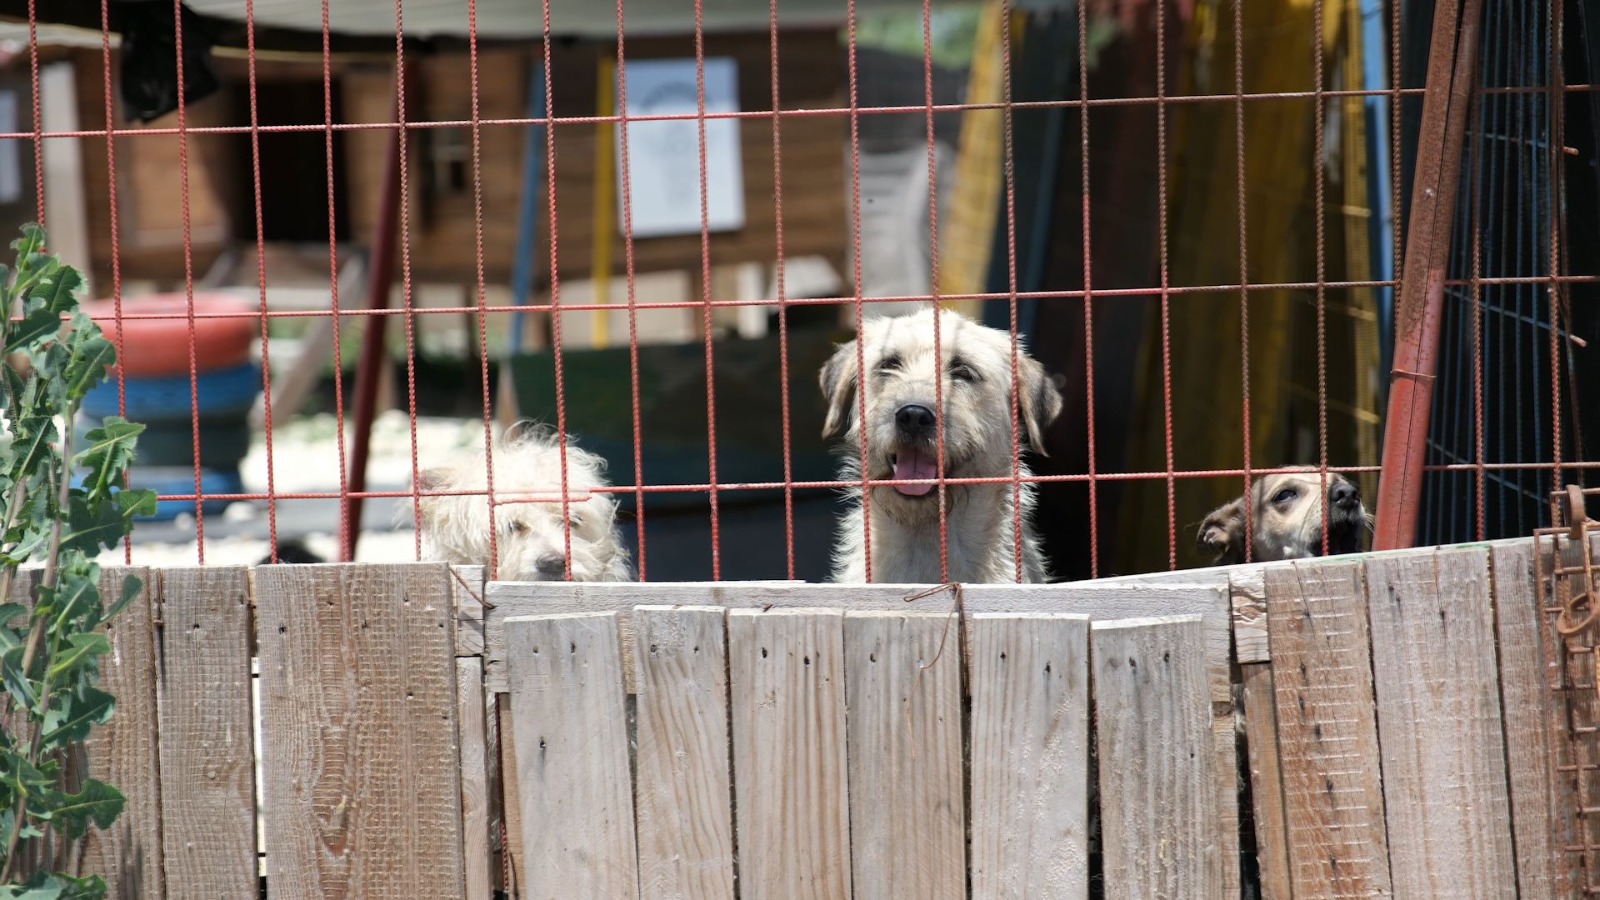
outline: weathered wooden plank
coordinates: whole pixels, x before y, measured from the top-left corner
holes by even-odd
[[[1493,547],[1490,554],[1499,654],[1499,674],[1507,754],[1512,826],[1520,897],[1574,897],[1573,857],[1564,850],[1575,843],[1577,832],[1565,778],[1556,769],[1556,745],[1566,739],[1561,698],[1550,688],[1561,681],[1554,635],[1538,603],[1534,549],[1530,540],[1516,545]]]
[[[1289,846],[1290,876],[1295,897],[1364,900],[1391,896],[1366,604],[1359,562],[1333,558],[1270,569],[1265,573],[1280,755]]]
[[[262,729],[263,720],[260,675],[260,659],[257,654],[254,626],[252,632],[252,658],[251,663],[252,685],[251,699],[254,746],[256,750],[254,768],[255,796],[255,824],[258,878],[265,878],[267,874],[266,860],[265,815],[266,805],[265,801],[266,781],[262,758],[266,746]],[[257,608],[254,599],[258,595],[252,570],[251,581],[252,617],[258,627],[260,621],[256,613]]]
[[[1251,779],[1256,857],[1260,875],[1262,900],[1290,900],[1293,896],[1288,854],[1288,837],[1283,794],[1281,763],[1279,758],[1274,679],[1271,666],[1265,662],[1241,665],[1245,727]]]
[[[439,564],[268,566],[256,569],[268,876],[275,898],[460,896],[463,890],[460,776],[457,742],[453,616],[447,570]]]
[[[1230,593],[1232,606],[1235,653],[1239,665],[1271,661],[1266,617],[1265,578],[1263,565],[1238,566],[1230,571]]]
[[[1373,663],[1393,887],[1396,898],[1497,898],[1517,896],[1509,801],[1486,552],[1482,547],[1368,560],[1366,568]]]
[[[1066,589],[1145,586],[1220,588],[1228,591],[1231,599],[1233,638],[1238,662],[1266,662],[1269,658],[1266,626],[1263,575],[1265,568],[1288,564],[1281,561],[1274,563],[1260,563],[1115,576],[1089,581],[1056,583],[1056,587]]]
[[[451,565],[450,569],[452,601],[456,619],[456,656],[482,656],[484,649],[484,566]]]
[[[844,637],[853,887],[857,900],[897,900],[906,896],[938,900],[965,900],[966,880],[963,778],[961,651],[958,619],[951,614],[904,612],[847,612]]]
[[[1142,584],[1168,586],[1208,586],[1222,584],[1230,586],[1233,604],[1233,627],[1237,660],[1240,664],[1270,662],[1264,591],[1264,580],[1266,571],[1288,569],[1305,563],[1300,560],[1278,560],[1246,564],[1106,577],[1088,582],[1067,582],[1056,584],[1058,588],[1073,589],[1086,585],[1109,587]],[[1532,538],[1520,537],[1484,542],[1470,542],[1448,546],[1490,548],[1507,547],[1532,543]],[[1344,555],[1341,560],[1354,562],[1416,552],[1410,549]]]
[[[121,790],[127,798],[123,813],[108,832],[91,831],[83,855],[84,871],[105,874],[109,896],[164,896],[165,886],[160,792],[154,608],[159,592],[158,575],[143,567],[103,569],[98,588],[103,602],[108,604],[120,597],[126,577],[141,578],[143,590],[106,629],[113,651],[100,661],[101,689],[116,697],[116,711],[106,724],[97,728],[87,743],[89,773]]]
[[[540,616],[511,619],[507,624],[511,703],[516,734],[516,764],[526,870],[522,877],[522,896],[538,900],[628,900],[639,896],[625,699],[622,688],[619,638],[614,613],[576,616]]]
[[[1215,780],[1216,838],[1218,842],[1224,895],[1230,897],[1237,895],[1241,888],[1240,853],[1240,775],[1238,737],[1238,715],[1233,702],[1212,702],[1211,726],[1212,748],[1217,762],[1210,769]]]
[[[487,805],[485,810],[490,854],[489,858],[491,893],[508,890],[504,881],[508,849],[505,819],[505,794],[501,766],[501,749],[497,697],[503,697],[484,690],[479,682],[484,706],[485,744],[485,769],[487,788]],[[482,672],[480,657],[479,676]]]
[[[11,590],[6,602],[20,603],[26,605],[31,603],[38,585],[42,580],[43,570],[38,564],[26,564],[17,570],[11,584]]]
[[[1094,582],[1074,583],[1070,588],[1076,590],[1078,586],[1155,587],[1218,591],[1228,604],[1233,646],[1231,659],[1228,646],[1214,647],[1216,622],[1207,617],[1209,683],[1213,694],[1212,739],[1218,762],[1216,769],[1217,832],[1222,863],[1224,895],[1234,897],[1241,890],[1237,718],[1231,686],[1231,664],[1267,660],[1268,656],[1262,576],[1264,564],[1126,576]],[[1166,609],[1161,614],[1190,613],[1194,610]],[[1123,615],[1150,615],[1154,613],[1129,611]]]
[[[503,692],[503,622],[511,616],[617,612],[625,645],[632,645],[632,608],[641,605],[703,605],[737,609],[835,609],[857,611],[950,611],[954,600],[948,592],[932,594],[908,605],[905,597],[925,593],[928,586],[810,584],[795,582],[731,582],[684,584],[577,583],[537,583],[491,582],[485,587],[487,604],[485,633],[489,689]],[[1229,668],[1231,651],[1229,594],[1225,580],[1205,585],[1151,585],[1132,583],[1113,585],[963,585],[964,608],[968,616],[980,613],[1074,613],[1104,619],[1144,616],[1199,615],[1206,621],[1208,675],[1213,701],[1232,704]],[[630,659],[625,659],[630,693],[635,690]]]
[[[693,900],[731,900],[734,896],[734,861],[726,641],[723,609],[711,607],[639,607],[634,613],[639,689],[637,700],[636,799],[642,897]]]
[[[517,798],[521,796],[516,763],[515,728],[509,694],[495,694],[497,729],[500,751],[500,795],[503,799],[501,808],[504,818],[502,856],[510,858],[502,872],[502,880],[509,878],[509,884],[501,885],[512,898],[520,897],[525,878],[526,867],[522,839],[522,813]]]
[[[484,585],[484,634],[487,688],[496,693],[507,690],[503,657],[504,644],[503,623],[507,618],[533,615],[617,612],[623,647],[631,647],[634,641],[633,609],[643,606],[700,606],[728,608],[748,608],[752,605],[735,599],[757,586],[780,586],[804,584],[797,581],[723,582],[618,583],[535,582],[487,581]],[[632,653],[624,653],[625,686],[629,696],[638,694]]]
[[[1208,682],[1214,704],[1213,743],[1218,759],[1216,793],[1226,890],[1238,887],[1238,814],[1237,745],[1232,710],[1230,608],[1229,584],[1224,576],[1202,585],[1123,583],[1116,585],[964,585],[964,608],[968,617],[982,613],[1072,613],[1103,619],[1159,615],[1197,614],[1205,621]],[[532,584],[492,582],[486,588],[489,607],[485,629],[490,689],[502,690],[502,622],[510,615],[544,613],[618,612],[625,641],[629,639],[633,606],[642,603],[721,606],[732,609],[832,608],[864,611],[951,610],[954,600],[948,592],[926,596],[908,607],[905,597],[925,593],[927,586],[806,584],[791,582],[671,584]],[[631,657],[623,659],[632,691]]]
[[[461,803],[465,900],[491,900],[493,888],[490,839],[490,793],[485,695],[483,688],[481,657],[469,656],[456,658],[457,729],[461,778]]]
[[[728,646],[741,900],[851,900],[851,888],[842,613],[837,610],[735,610],[728,614]]]
[[[1210,709],[1204,659],[1204,629],[1198,616],[1095,622],[1091,634],[1105,884],[1120,895],[1131,897],[1224,897],[1220,847],[1217,837],[1215,755],[1211,752]]]
[[[251,694],[249,577],[245,567],[169,568],[162,573],[161,611],[164,624],[159,650],[162,832],[168,898],[249,897],[259,891],[256,845],[255,775]]]
[[[1088,896],[1088,747],[1089,620],[1085,616],[1060,614],[978,614],[970,619],[969,656],[971,707],[971,875],[973,900],[1082,900]]]

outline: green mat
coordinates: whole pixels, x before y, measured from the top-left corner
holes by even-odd
[[[630,355],[627,347],[562,351],[566,430],[582,446],[607,458],[613,483],[630,486],[641,469],[644,485],[701,484],[709,480],[705,345],[695,344],[641,346],[638,351],[641,466],[635,467]],[[717,484],[784,481],[780,341],[774,335],[758,339],[727,338],[714,343]],[[793,481],[831,481],[837,476],[835,459],[820,435],[826,407],[817,382],[819,369],[834,350],[834,333],[828,329],[792,329],[788,338],[790,445]],[[556,424],[554,353],[544,352],[516,356],[511,362],[521,417]],[[696,506],[705,503],[705,493],[665,493],[652,496],[651,507],[680,503]],[[783,495],[781,489],[720,494],[721,502],[766,500]],[[631,509],[634,495],[622,495],[623,506]]]

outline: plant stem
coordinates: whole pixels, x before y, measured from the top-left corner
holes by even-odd
[[[13,528],[26,501],[27,483],[25,479],[15,485],[7,502],[4,530],[0,532],[0,540]],[[21,832],[24,824],[21,817],[23,810],[19,797],[19,803],[14,815],[11,833],[0,878],[9,880]],[[17,566],[8,564],[0,575],[0,603],[9,597]],[[3,333],[8,344],[11,328],[11,303],[7,301]],[[6,300],[11,301],[10,292],[6,291]]]
[[[25,504],[27,492],[27,482],[23,481],[16,485],[9,500],[3,529],[0,533],[0,537],[10,532],[15,526],[21,510]],[[0,575],[0,603],[6,602],[10,595],[17,566],[6,565]]]
[[[70,425],[64,432],[61,444],[61,474],[58,491],[58,505],[52,526],[52,535],[41,588],[55,588],[57,583],[63,526],[63,520],[70,512],[71,468],[73,433]],[[24,654],[22,665],[24,677],[29,673],[35,656],[42,645],[45,627],[47,620],[41,617],[35,620]],[[47,679],[41,692],[41,708],[46,707],[49,691],[49,683]],[[76,412],[76,404],[70,404],[68,412],[68,423]],[[35,752],[43,724],[34,736]]]
[[[64,429],[60,455],[61,475],[59,484],[58,505],[53,524],[51,542],[42,586],[54,588],[56,584],[64,517],[70,509],[71,473],[73,432],[70,426],[77,404],[71,403],[68,409],[68,427]],[[8,880],[11,876],[23,826],[26,808],[26,794],[19,790],[13,817],[13,827],[6,853],[4,870],[0,872],[0,881]],[[22,661],[23,678],[27,678],[39,650],[43,647],[47,618],[35,614]],[[42,717],[34,726],[29,743],[28,762],[37,769],[44,726]],[[39,697],[39,710],[48,710],[51,691],[51,682],[47,677],[42,684]]]
[[[74,436],[72,424],[75,419],[78,403],[70,402],[64,416],[65,426],[62,430],[60,463],[61,468],[57,499],[57,510],[53,518],[51,542],[46,560],[43,586],[55,588],[56,582],[64,520],[70,513],[72,474],[73,440]]]

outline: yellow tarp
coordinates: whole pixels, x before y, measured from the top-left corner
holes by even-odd
[[[1364,128],[1360,99],[1325,99],[1326,145],[1319,159],[1316,150],[1317,101],[1309,97],[1244,102],[1244,223],[1241,219],[1235,102],[1183,103],[1170,107],[1169,275],[1172,286],[1240,284],[1240,233],[1245,234],[1250,284],[1316,283],[1316,176],[1323,171],[1324,280],[1369,279]],[[1178,471],[1242,468],[1244,460],[1245,335],[1239,290],[1173,294],[1168,302],[1171,369],[1171,465]],[[1248,291],[1249,435],[1252,468],[1316,462],[1318,451],[1317,291],[1308,288]],[[1330,465],[1375,464],[1377,335],[1373,292],[1327,289],[1325,295],[1328,450]],[[1243,4],[1243,88],[1246,94],[1315,90],[1314,11],[1310,0]],[[1130,483],[1118,510],[1119,552],[1105,572],[1165,570],[1169,563],[1167,482],[1161,480]],[[1180,92],[1230,95],[1235,91],[1233,2],[1197,4]],[[1143,345],[1138,410],[1129,446],[1129,469],[1163,472],[1168,466],[1163,396],[1161,321],[1156,313]],[[1196,526],[1209,510],[1242,492],[1242,477],[1177,479],[1173,492],[1178,566],[1199,564],[1193,545]],[[1324,0],[1323,13],[1324,87],[1359,84],[1359,13],[1355,0]]]

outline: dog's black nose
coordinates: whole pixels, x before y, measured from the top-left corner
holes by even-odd
[[[543,578],[560,579],[565,576],[565,560],[562,554],[551,553],[540,556],[536,562],[536,570]]]
[[[909,404],[899,408],[896,413],[896,424],[903,433],[914,436],[920,436],[928,433],[933,429],[936,420],[934,412],[923,405]]]
[[[1354,505],[1358,499],[1357,489],[1349,483],[1340,482],[1333,485],[1330,489],[1330,500],[1334,505],[1345,507]]]

